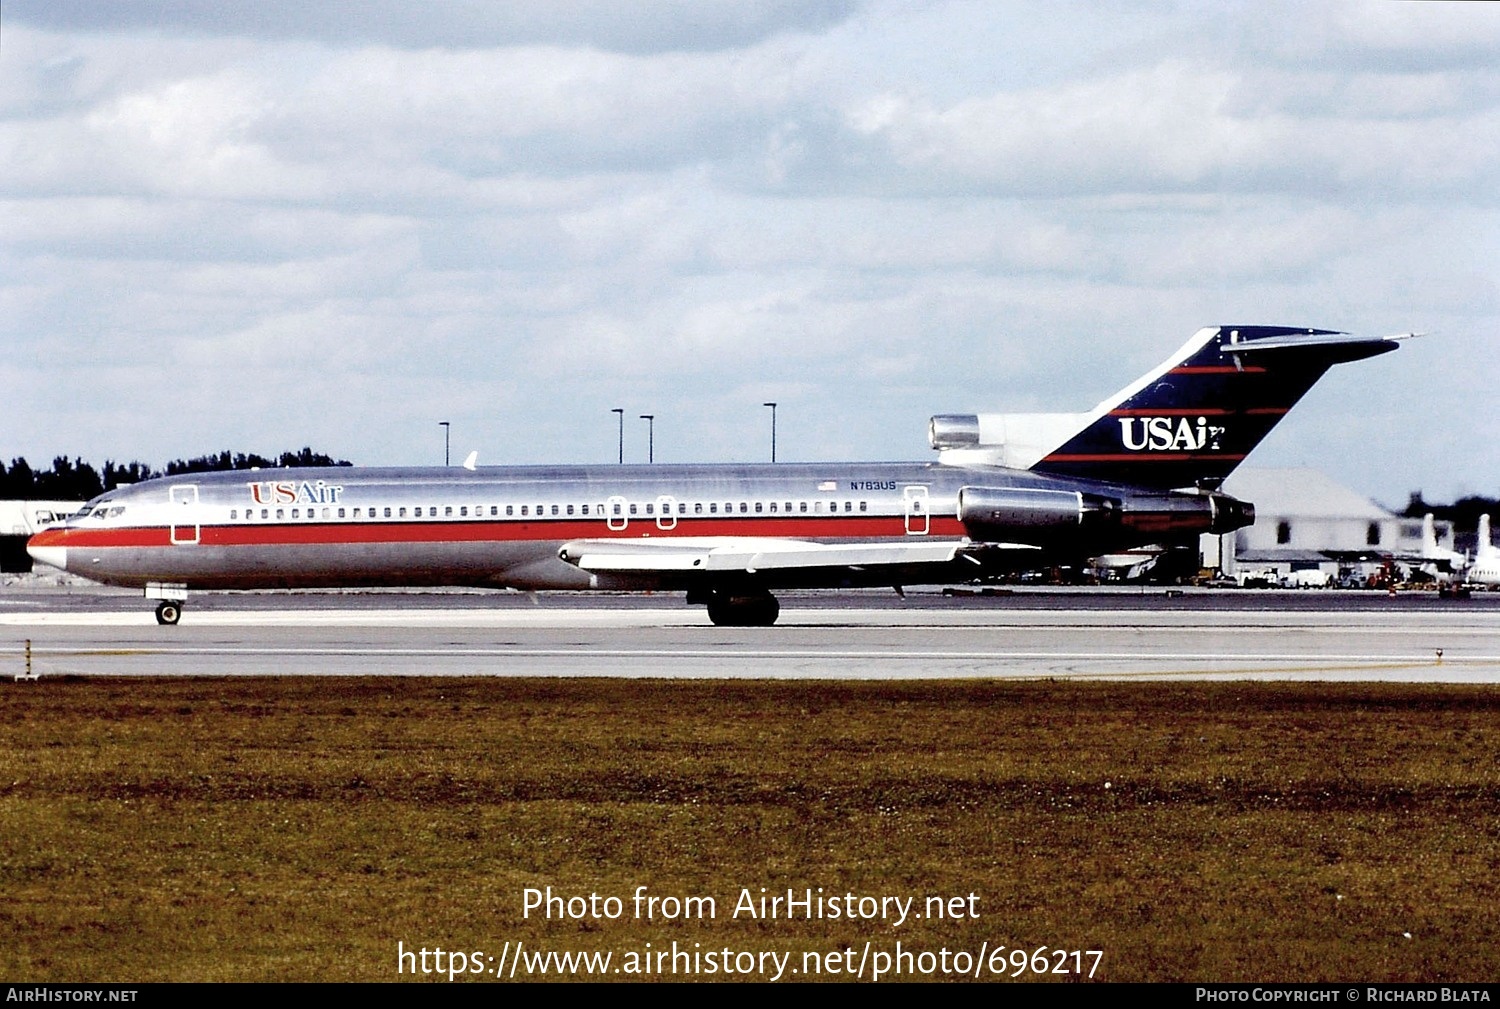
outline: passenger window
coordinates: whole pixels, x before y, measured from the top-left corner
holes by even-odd
[[[711,514],[718,514],[718,506],[716,502],[714,502],[709,504],[709,510]]]
[[[867,501],[860,501],[859,504],[859,512],[867,512]]]
[[[778,512],[778,507],[777,502],[773,501],[769,503],[769,512],[774,514]]]
[[[581,507],[581,514],[585,516],[590,515],[590,506],[584,503]]]
[[[763,506],[761,502],[757,501],[754,506],[754,511],[757,513],[761,513],[763,509]]]
[[[232,508],[229,516],[230,520],[237,520],[237,510]],[[247,515],[248,518],[248,512]]]
[[[566,507],[566,514],[570,516],[574,515],[575,510],[575,506],[572,504],[568,504]]]
[[[325,519],[330,518],[330,510],[327,506],[321,509],[321,517]]]
[[[520,508],[520,512],[521,516],[526,517],[529,513],[529,506],[523,504]]]
[[[444,506],[444,513],[445,517],[451,517],[453,514],[453,510],[452,506]]]
[[[648,515],[654,515],[654,503],[647,503],[645,506],[645,513]]]
[[[294,507],[291,512],[291,518],[296,519],[300,517],[300,510]]]
[[[384,517],[391,517],[392,511],[390,507],[385,507],[383,511]]]
[[[687,504],[684,502],[679,502],[677,510],[679,515],[687,515]]]
[[[467,517],[468,513],[468,506],[460,506],[460,517]],[[449,509],[449,513],[451,514],[451,509]]]
[[[507,505],[505,509],[505,516],[510,517],[514,515],[514,505]]]
[[[284,509],[278,508],[276,511],[276,519],[281,520],[285,518],[285,514]]]
[[[629,506],[629,515],[636,515],[638,512],[638,505],[632,502]]]
[[[615,502],[612,507],[612,512],[614,516],[621,516],[622,512],[621,504]]]
[[[799,502],[799,512],[804,513],[808,512],[808,506],[806,501],[802,501],[804,502]]]
[[[559,506],[555,504],[551,506],[551,513],[554,517],[559,514]]]
[[[703,510],[703,504],[700,502],[695,502],[693,506],[694,514],[702,514]]]

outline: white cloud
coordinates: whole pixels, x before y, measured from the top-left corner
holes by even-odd
[[[11,0],[7,13],[24,23],[78,32],[155,32],[170,35],[240,36],[274,40],[315,40],[337,44],[387,44],[399,47],[464,49],[544,43],[645,53],[739,48],[785,32],[818,31],[847,17],[856,7],[854,0],[636,0],[628,5],[602,0],[550,0],[546,4],[509,0],[448,0],[440,5],[411,4],[400,0],[330,0],[311,4],[294,0],[262,0],[254,4],[226,5],[208,0],[133,0],[129,3],[100,4],[89,0]]]
[[[1057,197],[1082,194],[1272,192],[1349,196],[1361,193],[1424,199],[1438,194],[1487,201],[1500,170],[1500,102],[1459,107],[1451,82],[1429,82],[1424,97],[1415,102],[1396,84],[1361,88],[1361,110],[1341,113],[1281,107],[1260,87],[1261,71],[1240,74],[1212,66],[1170,61],[1120,75],[1034,91],[997,93],[938,108],[890,93],[871,97],[848,113],[850,130],[888,152],[900,188]],[[1316,91],[1327,75],[1319,73],[1293,87],[1283,77],[1275,83],[1284,97]]]

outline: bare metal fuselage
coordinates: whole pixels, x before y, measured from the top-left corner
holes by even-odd
[[[261,470],[182,475],[117,489],[91,503],[88,512],[33,539],[30,549],[37,558],[101,582],[136,587],[169,582],[197,589],[414,585],[503,586],[528,589],[643,588],[692,587],[693,572],[590,573],[558,557],[570,541],[766,539],[837,543],[909,543],[919,538],[963,543],[967,537],[957,515],[959,490],[967,486],[1078,490],[1128,496],[1128,489],[996,468],[964,468],[925,463],[833,464],[424,468],[346,468]],[[892,583],[910,572],[913,583],[974,578],[984,565],[965,558],[947,566],[920,565],[920,572],[887,566],[878,571],[802,569],[758,573],[758,583],[772,587]],[[1165,529],[1125,527],[1107,544],[1076,537],[1058,552],[1076,556],[1158,540]],[[1030,564],[1048,559],[1035,548],[1016,559]]]

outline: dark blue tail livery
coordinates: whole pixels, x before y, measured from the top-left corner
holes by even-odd
[[[1257,326],[1228,326],[1201,330],[1174,357],[1091,412],[1087,426],[1032,466],[1034,471],[1168,489],[1192,487],[1216,488],[1321,376],[1334,364],[1366,358],[1397,349],[1391,338],[1361,338],[1326,330]]]

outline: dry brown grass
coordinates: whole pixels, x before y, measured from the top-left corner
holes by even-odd
[[[817,683],[283,678],[49,681],[0,688],[0,974],[15,980],[396,979],[396,945],[496,952],[506,940],[560,949],[643,950],[644,944],[783,951],[895,943],[919,950],[1052,947],[1105,950],[1098,977],[1111,980],[1493,980],[1500,963],[1500,689],[1364,684]],[[729,920],[739,887],[883,895],[980,895],[979,920],[872,923]],[[551,886],[559,893],[714,895],[720,903],[715,922],[522,920],[522,888]]]

